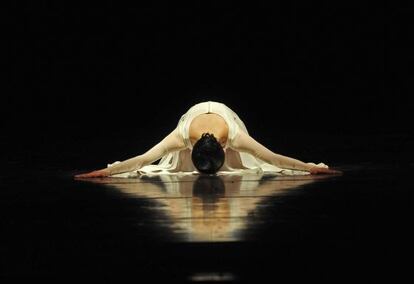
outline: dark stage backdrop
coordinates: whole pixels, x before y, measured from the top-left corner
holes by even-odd
[[[214,1],[192,1],[188,3],[138,2],[131,6],[109,1],[93,4],[76,5],[70,1],[15,4],[8,15],[8,89],[2,96],[3,152],[9,158],[20,152],[30,166],[42,160],[39,156],[50,155],[50,160],[71,161],[66,167],[93,167],[101,163],[141,153],[175,127],[178,119],[191,105],[204,100],[220,101],[234,109],[245,122],[252,135],[274,150],[308,159],[318,157],[337,163],[376,159],[380,156],[392,161],[408,160],[411,128],[408,119],[413,106],[408,99],[411,90],[409,72],[411,59],[409,38],[412,25],[409,8],[399,4],[355,6],[328,1],[316,4],[288,1],[284,4],[269,4]]]

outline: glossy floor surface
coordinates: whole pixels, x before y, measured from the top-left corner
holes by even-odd
[[[237,282],[262,283],[284,279],[345,281],[391,279],[407,279],[410,275],[412,252],[412,205],[413,197],[412,164],[398,165],[384,164],[340,165],[345,174],[334,176],[282,176],[252,175],[202,176],[198,175],[78,180],[72,178],[73,172],[50,173],[34,169],[22,175],[16,174],[2,175],[0,196],[1,228],[0,242],[1,278],[11,282],[27,279],[39,279],[56,283],[78,281],[87,279],[101,283],[118,282],[132,278],[141,283],[149,281],[210,282]]]

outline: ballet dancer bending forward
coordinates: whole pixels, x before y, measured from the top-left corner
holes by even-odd
[[[324,164],[306,163],[302,161],[273,152],[261,144],[249,135],[245,125],[235,112],[223,103],[209,101],[195,104],[182,116],[176,128],[160,142],[143,154],[134,157],[121,162],[116,162],[105,168],[86,173],[75,175],[79,178],[89,178],[104,177],[137,173],[145,174],[182,173],[203,173],[207,174],[224,173],[267,172],[284,175],[323,174],[337,174],[342,172],[330,168]],[[158,164],[151,164],[158,160]]]

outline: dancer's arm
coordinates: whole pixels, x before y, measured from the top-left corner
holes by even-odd
[[[159,143],[143,154],[126,160],[103,169],[94,171],[87,173],[74,176],[77,177],[83,178],[96,177],[104,177],[109,176],[115,174],[137,170],[146,165],[148,165],[164,156],[165,155],[171,152],[180,150],[186,148],[183,140],[177,129],[175,129]]]
[[[231,147],[236,150],[242,152],[246,152],[261,160],[281,168],[297,170],[306,171],[310,172],[312,174],[317,174],[324,173],[328,174],[337,173],[341,172],[327,168],[319,167],[314,164],[302,162],[300,160],[278,154],[273,152],[258,142],[249,135],[243,131],[239,131],[239,132],[232,142]]]

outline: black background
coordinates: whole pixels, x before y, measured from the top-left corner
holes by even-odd
[[[412,169],[412,130],[410,115],[413,109],[410,97],[413,90],[411,81],[413,16],[411,7],[398,3],[355,4],[326,1],[316,3],[289,1],[284,3],[204,1],[179,2],[141,1],[126,4],[108,1],[75,3],[71,1],[34,1],[16,4],[3,12],[7,34],[3,33],[5,52],[5,87],[1,95],[0,184],[0,276],[59,276],[59,281],[69,281],[86,271],[91,277],[124,275],[127,270],[138,281],[144,273],[165,280],[175,273],[186,273],[210,268],[214,271],[233,271],[250,279],[286,276],[291,280],[294,276],[330,275],[336,279],[360,279],[360,271],[368,280],[412,276],[407,258],[412,257]],[[192,105],[205,100],[221,101],[232,108],[242,119],[253,136],[274,151],[308,161],[323,162],[343,170],[345,175],[304,189],[299,194],[271,199],[261,212],[248,217],[259,241],[224,244],[178,244],[160,241],[171,237],[171,232],[156,221],[169,216],[156,216],[147,208],[158,207],[150,198],[127,198],[116,190],[74,180],[73,173],[104,167],[108,163],[140,154],[162,138],[175,127],[181,115]]]
[[[305,159],[327,159],[332,162],[370,160],[380,157],[389,160],[408,159],[411,127],[408,119],[413,106],[409,101],[410,81],[410,8],[398,3],[374,6],[360,3],[356,6],[325,1],[318,3],[289,2],[277,4],[249,3],[215,1],[180,3],[152,1],[127,5],[108,1],[78,5],[67,1],[19,4],[13,7],[8,15],[8,81],[10,88],[3,96],[2,126],[6,134],[2,143],[7,143],[6,155],[15,148],[26,155],[27,163],[40,161],[33,156],[42,154],[65,160],[70,156],[76,158],[76,167],[89,166],[141,153],[175,127],[180,115],[197,102],[213,100],[227,104],[244,120],[251,134],[274,150]]]

